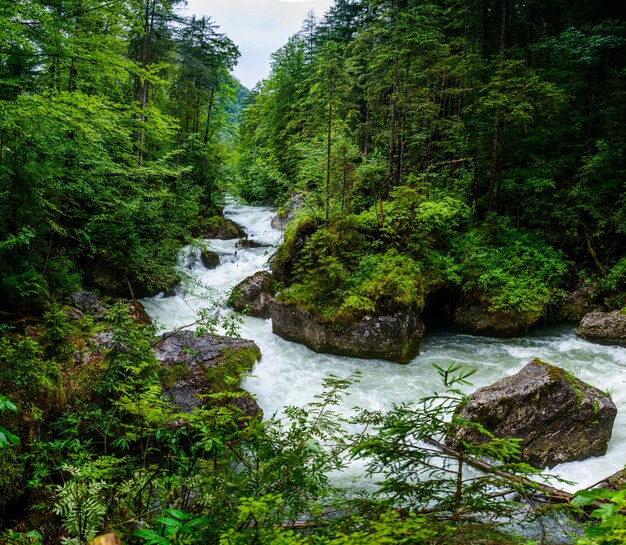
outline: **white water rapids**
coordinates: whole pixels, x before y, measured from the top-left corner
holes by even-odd
[[[594,344],[577,338],[572,326],[560,326],[541,329],[523,337],[511,339],[499,339],[448,333],[436,333],[423,339],[421,354],[406,366],[378,360],[364,360],[316,353],[299,344],[288,342],[272,333],[270,320],[246,317],[241,330],[241,337],[255,340],[263,355],[250,376],[245,378],[243,386],[254,395],[267,416],[279,412],[287,405],[304,405],[322,390],[322,380],[331,374],[346,378],[357,370],[363,374],[361,380],[350,387],[349,396],[341,410],[349,414],[354,406],[370,409],[384,409],[395,403],[417,400],[442,388],[434,363],[444,366],[453,361],[476,371],[471,379],[473,384],[464,388],[468,392],[517,372],[535,356],[563,368],[582,380],[610,393],[618,408],[611,441],[606,456],[556,466],[551,472],[578,484],[561,487],[574,490],[591,485],[625,466],[626,458],[626,348]],[[193,276],[222,296],[227,295],[236,284],[259,270],[266,269],[273,248],[238,249],[234,241],[210,240],[208,248],[221,255],[221,266],[208,271],[199,260],[189,256],[194,251],[187,247],[181,252],[180,265],[190,270]],[[196,310],[210,304],[204,295],[192,295],[188,291],[169,298],[161,296],[142,300],[148,313],[164,331],[193,322]],[[270,227],[272,208],[229,205],[225,208],[225,215],[245,227],[251,239],[275,246],[281,241],[281,232]],[[345,477],[358,476],[360,469],[354,466]]]

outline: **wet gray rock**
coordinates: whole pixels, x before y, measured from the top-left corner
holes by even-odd
[[[199,395],[210,394],[227,389],[229,378],[251,370],[255,362],[260,356],[260,350],[254,341],[206,334],[198,335],[190,331],[180,331],[175,333],[165,333],[153,349],[156,357],[166,369],[168,377],[165,381],[164,392],[183,412],[189,412],[195,407],[200,406],[203,402]]]
[[[238,409],[242,412],[244,416],[261,419],[263,418],[263,411],[255,399],[250,394],[246,393],[238,397],[230,398],[230,404]]]
[[[203,250],[200,256],[203,264],[205,268],[210,269],[214,269],[218,267],[221,262],[219,254],[213,251],[209,250]]]
[[[379,316],[367,315],[357,321],[346,324],[330,324],[320,320],[307,311],[295,305],[276,301],[270,308],[273,332],[287,340],[301,343],[315,351],[359,358],[383,359],[399,363],[409,363],[419,352],[420,343],[424,333],[424,325],[416,314],[407,313],[390,316]]]
[[[601,482],[594,486],[594,488],[603,488],[615,491],[623,490],[626,486],[626,469],[622,469],[614,473]]]
[[[250,238],[243,238],[237,242],[235,246],[238,248],[242,248],[251,249],[263,247],[269,247],[271,244],[266,244],[255,240]]]
[[[600,343],[622,346],[626,346],[626,314],[620,311],[614,311],[610,312],[593,312],[586,314],[580,323],[576,331],[577,335],[582,338]]]
[[[452,328],[456,331],[480,336],[511,337],[519,335],[528,331],[528,329],[535,325],[538,319],[531,321],[519,315],[504,315],[490,312],[477,302],[472,299],[462,299],[454,309],[452,317]]]
[[[272,228],[279,230],[285,230],[287,226],[294,218],[298,209],[303,205],[305,198],[301,195],[293,195],[272,219],[271,224]]]
[[[83,319],[85,315],[82,311],[74,307],[69,307],[66,311],[66,315],[68,319],[76,321],[79,320]]]
[[[218,216],[215,216],[202,224],[198,230],[194,231],[194,235],[203,238],[210,239],[229,240],[233,239],[244,238],[247,236],[244,228],[240,225],[230,219]]]
[[[69,296],[69,300],[72,305],[81,311],[96,311],[101,310],[101,306],[98,297],[94,294],[88,291],[81,290],[73,293]]]
[[[498,438],[519,438],[523,460],[538,468],[552,467],[560,463],[582,460],[590,457],[603,455],[606,451],[617,410],[615,405],[607,394],[567,373],[559,368],[535,359],[529,363],[515,375],[501,379],[492,385],[479,389],[470,396],[468,402],[458,409],[456,415],[462,419],[480,424]],[[457,446],[461,440],[473,444],[481,444],[489,441],[485,435],[470,427],[458,427],[445,439],[449,444]]]
[[[558,320],[570,322],[580,322],[585,315],[591,312],[600,311],[600,306],[594,303],[595,292],[590,286],[584,286],[566,294],[564,298],[559,302],[556,314]]]
[[[234,287],[229,298],[229,304],[238,312],[247,312],[252,316],[263,318],[270,318],[270,308],[273,303],[277,288],[277,282],[273,275],[267,271],[260,271],[245,279]]]
[[[96,321],[102,321],[105,317],[108,311],[106,307],[102,306],[98,297],[94,294],[88,291],[81,290],[73,293],[67,298],[71,305],[65,314],[72,320],[81,320],[87,312]]]

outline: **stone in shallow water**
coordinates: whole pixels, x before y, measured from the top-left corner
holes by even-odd
[[[478,423],[499,438],[519,438],[523,460],[538,468],[552,467],[560,463],[580,460],[605,454],[612,432],[612,427],[617,411],[616,407],[608,395],[594,387],[581,381],[559,368],[535,358],[514,376],[503,378],[492,385],[476,390],[469,398],[468,402],[457,410],[457,416],[464,420]],[[482,444],[489,440],[485,435],[470,427],[459,427],[454,430],[447,439],[448,444],[458,445],[461,440],[471,444]]]
[[[585,315],[578,327],[576,332],[578,336],[588,340],[606,344],[613,344],[621,346],[626,346],[626,314],[620,311],[613,311],[611,312],[592,312]]]
[[[203,263],[204,267],[211,270],[216,268],[220,265],[221,261],[219,254],[213,251],[209,250],[203,250],[200,255],[202,263]]]

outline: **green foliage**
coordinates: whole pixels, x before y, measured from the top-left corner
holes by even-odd
[[[10,445],[17,446],[20,442],[19,437],[9,431],[0,425],[0,450],[5,449]],[[6,397],[0,394],[0,415],[4,413],[6,410],[14,412],[18,411],[16,405]],[[5,469],[6,473],[8,474],[11,472]]]
[[[624,309],[626,306],[626,258],[623,257],[612,266],[605,277],[601,278],[597,286],[597,297],[603,299],[605,304],[613,308]]]
[[[41,545],[43,542],[43,536],[38,531],[20,532],[12,530],[8,530],[0,535],[0,539],[8,545]]]
[[[71,536],[62,538],[62,544],[77,545],[95,537],[107,512],[107,506],[103,499],[111,486],[104,480],[107,473],[95,464],[88,464],[81,467],[74,466],[67,464],[59,468],[69,476],[64,484],[57,487],[58,498],[53,508],[54,513],[62,518],[64,527]]]
[[[46,410],[53,408],[63,399],[63,393],[60,381],[60,368],[58,362],[44,357],[42,348],[37,340],[27,337],[21,338],[15,341],[4,335],[0,340],[0,383],[7,389],[19,394],[21,398],[33,401]]]
[[[491,312],[519,316],[531,323],[537,320],[558,293],[558,287],[567,270],[567,264],[562,254],[532,235],[505,225],[493,226],[485,225],[484,227],[470,231],[456,242],[454,250],[460,265],[455,274],[459,274],[463,288],[467,290],[476,290]]]
[[[8,503],[14,500],[19,494],[23,490],[24,464],[23,460],[14,447],[20,444],[20,439],[0,425],[0,506],[4,507]]]
[[[202,528],[210,519],[174,509],[166,509],[163,516],[157,518],[158,525],[156,530],[146,529],[137,531],[132,535],[144,539],[145,545],[165,545],[169,544],[178,545],[184,545],[198,542],[201,536]]]
[[[129,283],[138,294],[162,290],[176,282],[175,255],[182,242],[186,241],[204,202],[209,205],[226,172],[226,145],[217,139],[228,132],[229,114],[237,110],[234,81],[228,73],[239,54],[234,44],[207,19],[184,18],[172,13],[174,1],[158,0],[100,6],[89,0],[79,0],[58,8],[64,15],[56,16],[43,1],[17,3],[13,11],[14,22],[0,40],[14,45],[0,54],[0,251],[4,258],[0,266],[0,300],[20,312],[43,312],[51,296],[63,296],[79,288],[81,277],[90,280],[94,263],[103,263],[111,269],[125,295]]]
[[[241,348],[237,349],[227,349],[223,351],[222,361],[218,362],[206,370],[205,376],[213,391],[218,392],[227,392],[239,387],[240,377],[246,374],[251,373],[254,365],[261,357],[260,351],[256,348]]]
[[[396,309],[414,308],[420,311],[424,305],[424,289],[421,283],[421,271],[417,263],[409,257],[399,254],[394,249],[382,254],[371,254],[363,257],[351,275],[346,279],[345,284],[346,289],[343,296],[343,303],[338,311],[341,315],[345,313],[352,314],[359,311],[363,306],[370,307],[365,309],[382,314],[392,312]],[[357,307],[353,306],[351,299],[357,302]]]
[[[613,491],[605,489],[592,489],[578,492],[572,502],[576,506],[581,507],[595,506],[589,515],[596,522],[585,529],[585,537],[578,540],[576,545],[616,545],[624,542],[626,535],[626,518],[623,513],[626,506],[626,490]]]

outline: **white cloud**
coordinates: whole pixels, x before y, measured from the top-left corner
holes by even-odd
[[[300,30],[303,21],[310,10],[314,10],[317,16],[321,17],[328,7],[333,4],[332,0],[188,0],[187,14],[201,16],[210,16],[215,23],[220,26],[220,31],[226,33],[239,47],[241,54],[238,65],[234,71],[235,76],[247,87],[252,88],[255,83],[269,74],[271,54],[286,43],[287,39]]]

